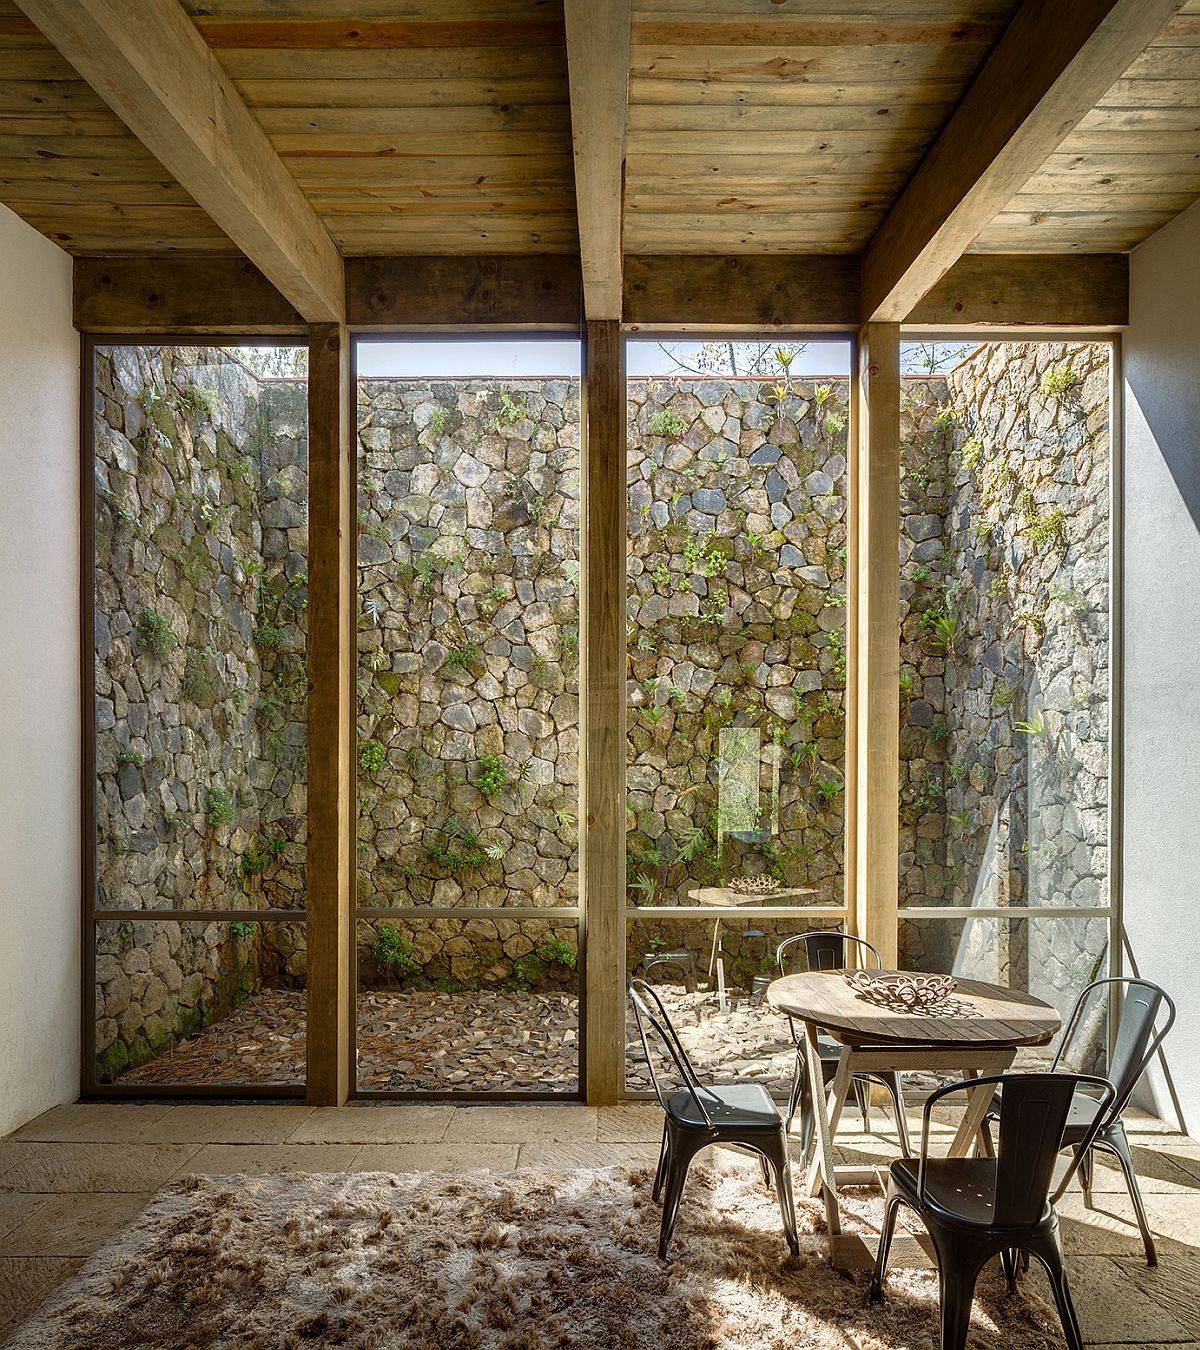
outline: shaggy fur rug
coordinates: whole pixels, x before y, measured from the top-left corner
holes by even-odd
[[[882,1305],[867,1302],[867,1275],[834,1272],[827,1259],[822,1209],[814,1202],[800,1201],[801,1257],[788,1256],[775,1203],[752,1164],[738,1160],[693,1167],[668,1264],[655,1256],[659,1215],[646,1169],[456,1175],[339,1174],[185,1179],[163,1192],[13,1335],[10,1347],[277,1347],[324,1346],[523,1350],[582,1347],[592,1350],[795,1350],[799,1347],[934,1350],[938,1343],[936,1275],[928,1271],[894,1269]],[[971,1350],[1043,1350],[1062,1345],[1056,1317],[1025,1280],[1019,1295],[1008,1298],[994,1269],[980,1279],[972,1327]],[[845,1208],[848,1224],[872,1241],[882,1204],[878,1193],[850,1192]]]

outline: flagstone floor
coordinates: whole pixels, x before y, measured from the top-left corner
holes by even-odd
[[[83,1104],[58,1107],[0,1141],[0,1336],[14,1327],[171,1179],[188,1174],[273,1173],[294,1171],[511,1169],[520,1166],[563,1169],[656,1162],[662,1111],[646,1104],[600,1109],[573,1104],[542,1105],[355,1104],[342,1108],[312,1109],[302,1105],[158,1104]],[[1160,1266],[1147,1269],[1120,1175],[1099,1159],[1095,1184],[1096,1209],[1087,1211],[1074,1187],[1059,1205],[1070,1276],[1086,1341],[1092,1347],[1200,1347],[1200,1145],[1159,1122],[1143,1118],[1131,1121],[1131,1137],[1152,1226],[1159,1238]],[[839,1151],[847,1161],[882,1160],[894,1152],[890,1128],[876,1136],[855,1132],[849,1119],[839,1134]],[[935,1123],[935,1143],[954,1127],[950,1117]],[[916,1242],[906,1239],[912,1263],[926,1260]],[[1042,1282],[1036,1265],[1028,1278]]]

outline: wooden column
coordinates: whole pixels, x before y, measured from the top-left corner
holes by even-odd
[[[343,1104],[352,1087],[350,1022],[353,986],[351,916],[353,796],[352,722],[354,629],[353,621],[354,579],[349,340],[346,328],[335,324],[311,325],[309,343],[309,632],[307,918],[307,1100],[314,1105]]]
[[[618,1102],[623,1086],[625,993],[625,803],[626,710],[626,399],[623,338],[617,320],[587,322],[584,342],[582,487],[581,708],[580,816],[581,824],[581,904],[586,986],[586,1099],[595,1105]]]
[[[899,326],[877,322],[861,329],[855,397],[855,445],[851,484],[852,574],[857,587],[852,608],[855,641],[851,668],[854,688],[848,691],[848,785],[854,796],[848,810],[855,834],[847,855],[854,868],[853,884],[848,886],[855,931],[879,947],[886,968],[897,965],[899,735]]]

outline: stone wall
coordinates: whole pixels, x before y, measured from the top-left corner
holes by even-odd
[[[358,870],[360,975],[366,985],[573,987],[576,928],[554,911],[577,902],[579,387],[572,380],[368,380],[359,387]],[[303,383],[260,380],[218,351],[102,348],[97,368],[97,906],[133,910],[304,906],[306,441]],[[1033,345],[984,347],[946,379],[905,379],[902,403],[901,904],[1103,903],[1106,871],[1107,368],[1102,348]],[[629,383],[628,877],[632,904],[686,903],[689,889],[763,871],[827,904],[842,901],[847,381],[796,381],[784,373],[769,379],[672,378]],[[102,924],[97,955],[97,1048],[107,1075],[216,1017],[258,985],[303,980],[303,926],[153,922],[148,918]],[[902,923],[902,952],[916,966],[992,960],[999,975],[1057,990],[1081,982],[1100,940],[1087,925],[1013,924],[986,951],[988,930]],[[630,923],[628,965],[665,946],[707,953],[708,923]],[[768,944],[735,923],[725,941],[734,980],[760,973]],[[399,906],[545,910],[545,920],[389,916]]]
[[[922,648],[910,691],[902,751],[907,770],[902,858],[910,896],[924,891],[926,903],[1014,905],[1106,905],[1108,854],[1109,369],[1107,348],[1099,344],[987,344],[956,368],[947,381],[945,415],[954,442],[943,471],[933,465],[925,482],[913,445],[906,446],[906,497],[929,506],[918,533],[929,535],[922,553],[908,519],[906,644]],[[902,924],[902,947],[912,964],[945,967],[955,960],[1068,1006],[1073,993],[1099,970],[1105,954],[1105,922],[1043,919],[1039,922],[948,924]]]
[[[147,912],[147,919],[101,922],[96,951],[96,1047],[101,1077],[110,1077],[228,1011],[261,978],[301,980],[304,966],[294,927],[150,921],[152,910],[303,908],[306,808],[305,612],[307,579],[307,464],[305,387],[301,382],[260,382],[234,359],[214,349],[110,347],[97,351],[95,423],[96,908]]]

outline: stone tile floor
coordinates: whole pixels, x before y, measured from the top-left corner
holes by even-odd
[[[0,1333],[10,1330],[170,1179],[187,1173],[272,1172],[327,1170],[455,1170],[528,1166],[563,1168],[655,1163],[661,1126],[659,1109],[638,1104],[600,1110],[580,1105],[354,1105],[328,1110],[289,1105],[198,1104],[74,1104],[52,1110],[0,1142]],[[1070,1274],[1086,1339],[1091,1346],[1200,1346],[1200,1144],[1144,1117],[1131,1121],[1135,1155],[1160,1253],[1159,1269],[1147,1270],[1119,1174],[1101,1163],[1096,1172],[1096,1210],[1086,1210],[1076,1189],[1060,1204]],[[895,1152],[890,1126],[872,1136],[846,1129],[838,1139],[846,1160],[883,1159]],[[898,1259],[925,1260],[918,1246],[898,1244]],[[944,1118],[936,1128],[944,1138],[953,1122]]]

